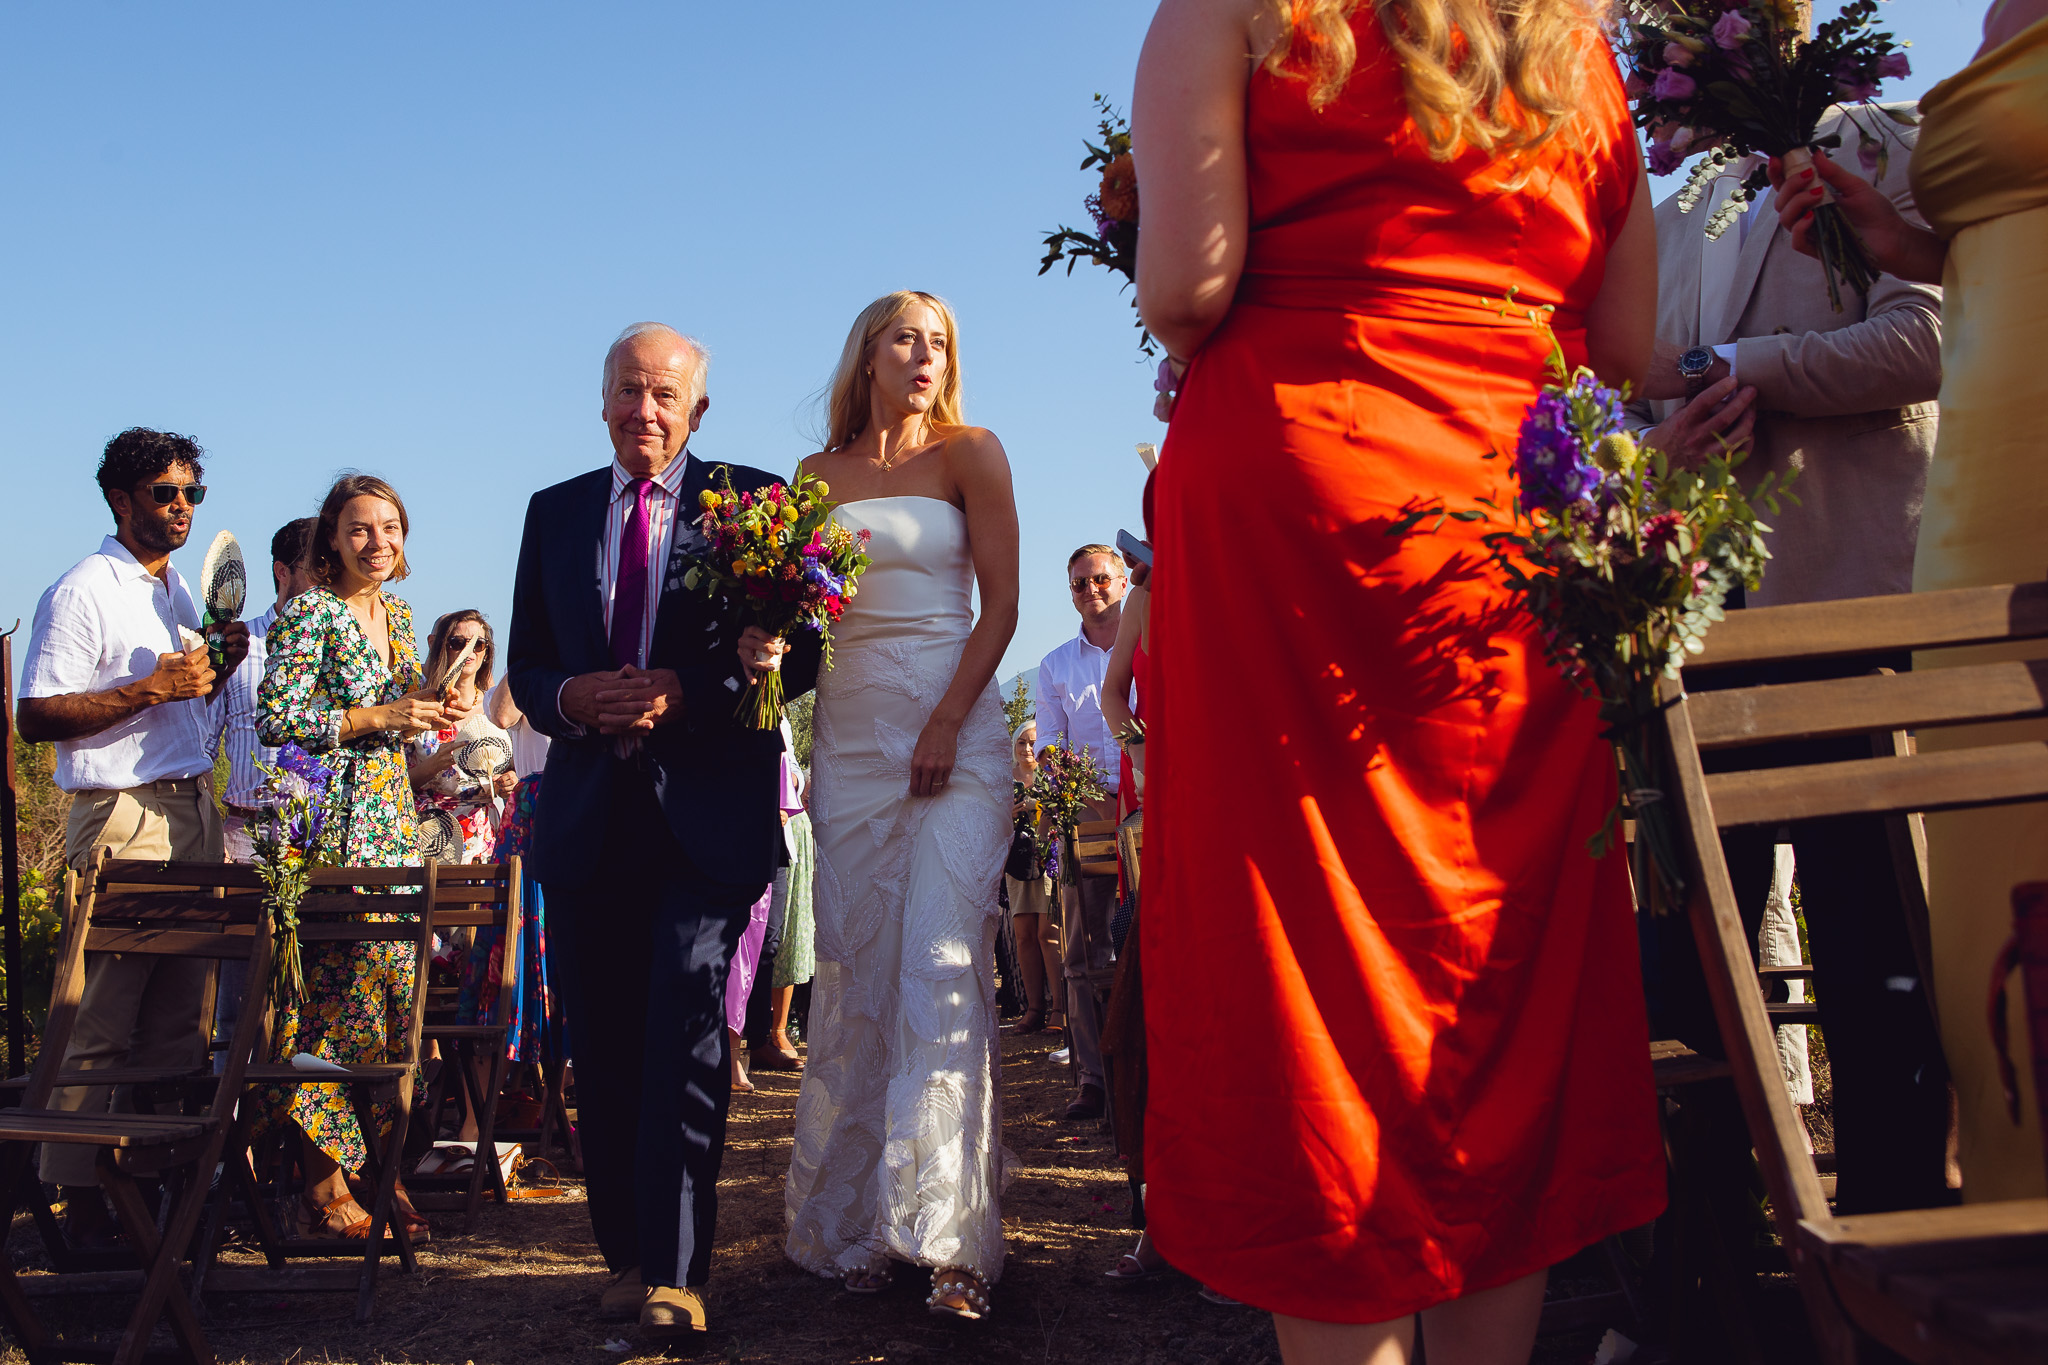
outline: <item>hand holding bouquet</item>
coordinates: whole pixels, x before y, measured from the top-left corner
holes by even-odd
[[[822,637],[824,667],[831,668],[830,626],[843,615],[846,602],[856,595],[858,577],[869,564],[867,530],[856,533],[831,520],[828,484],[805,472],[793,486],[778,483],[750,492],[707,490],[700,496],[701,515],[697,523],[708,541],[708,551],[686,571],[685,588],[725,600],[771,636],[782,640],[801,627]],[[773,670],[760,673],[742,697],[739,713],[751,729],[777,729],[782,723],[784,705],[781,673]]]
[[[1806,37],[1802,33],[1804,6],[1785,0],[1631,0],[1622,40],[1631,68],[1626,89],[1635,102],[1635,123],[1652,132],[1648,163],[1653,174],[1675,172],[1690,149],[1712,148],[1680,197],[1680,207],[1689,213],[1724,166],[1752,153],[1781,158],[1789,173],[1811,166],[1811,148],[1840,141],[1815,142],[1816,128],[1832,106],[1846,102],[1871,103],[1882,80],[1910,75],[1909,61],[1891,33],[1874,30],[1879,0],[1848,0],[1837,17]],[[1866,295],[1877,273],[1853,229],[1830,199],[1815,211],[1814,236],[1835,311],[1841,311],[1839,280]],[[1768,182],[1760,165],[1707,224],[1708,237],[1716,238]],[[1882,138],[1857,124],[1860,139],[1880,167],[1888,155]],[[1909,126],[1918,120],[1910,114],[1880,109],[1886,118]]]
[[[259,799],[267,813],[251,835],[257,871],[266,888],[265,907],[270,917],[275,949],[273,988],[281,1004],[305,998],[298,930],[297,908],[310,886],[312,872],[320,863],[319,845],[326,816],[326,803],[333,772],[296,745],[287,744],[279,752],[278,765],[256,763],[265,780]]]
[[[1060,849],[1068,847],[1081,821],[1092,814],[1091,803],[1104,799],[1108,794],[1102,783],[1105,774],[1086,745],[1077,751],[1065,743],[1055,743],[1042,750],[1027,795],[1036,802],[1043,817],[1058,836],[1046,857],[1044,873],[1058,878],[1060,871]]]

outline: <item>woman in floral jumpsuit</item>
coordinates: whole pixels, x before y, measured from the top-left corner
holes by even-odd
[[[259,733],[268,745],[297,744],[333,771],[320,845],[321,862],[346,866],[410,866],[419,864],[413,802],[402,749],[407,736],[461,719],[434,695],[423,692],[409,605],[383,593],[383,583],[405,576],[403,544],[408,522],[395,490],[374,476],[354,475],[339,481],[326,497],[307,557],[316,586],[292,600],[267,635],[268,669],[258,694]],[[417,965],[411,944],[364,942],[305,949],[303,1000],[278,1005],[273,1059],[284,1063],[299,1051],[342,1064],[400,1060],[412,1009]],[[298,1228],[313,1235],[367,1236],[369,1218],[349,1196],[346,1175],[362,1171],[369,1151],[345,1087],[285,1085],[267,1090],[255,1129],[288,1120],[303,1134],[306,1193]],[[399,1210],[416,1242],[428,1229],[400,1189]],[[387,1134],[395,1115],[387,1102],[374,1111],[380,1136]]]

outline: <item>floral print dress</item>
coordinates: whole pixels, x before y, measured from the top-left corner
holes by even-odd
[[[268,668],[258,693],[258,733],[266,745],[298,744],[334,771],[320,847],[324,861],[343,866],[413,866],[419,863],[414,803],[399,733],[373,732],[341,743],[339,736],[346,709],[394,702],[422,685],[410,608],[402,599],[384,596],[392,660],[388,667],[341,598],[318,586],[291,600],[267,635]],[[343,943],[305,951],[305,999],[277,1008],[272,1059],[282,1064],[301,1051],[338,1063],[401,1061],[412,1010],[417,966],[413,944]],[[359,1173],[367,1160],[367,1145],[345,1088],[284,1085],[264,1091],[254,1132],[288,1119],[346,1170]],[[388,1102],[375,1109],[379,1137],[387,1133],[395,1115]]]

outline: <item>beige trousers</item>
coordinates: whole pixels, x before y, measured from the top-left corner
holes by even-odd
[[[202,1018],[213,962],[126,954],[89,954],[81,1004],[64,1062],[65,1071],[127,1067],[196,1068],[206,1056],[207,1032]],[[209,775],[120,790],[83,790],[74,794],[67,827],[67,863],[82,874],[95,848],[107,847],[115,857],[219,862],[222,858],[222,833]],[[44,1146],[40,1178],[64,1186],[96,1186],[95,1151],[82,1145]],[[128,1107],[123,1096],[110,1087],[69,1087],[54,1092],[53,1108],[89,1112]]]

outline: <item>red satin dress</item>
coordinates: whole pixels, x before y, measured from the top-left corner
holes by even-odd
[[[1252,1305],[1314,1320],[1373,1324],[1522,1277],[1660,1212],[1666,1192],[1625,863],[1586,853],[1616,794],[1615,764],[1591,703],[1564,681],[1485,563],[1474,526],[1392,537],[1387,527],[1413,499],[1508,497],[1506,462],[1522,412],[1545,379],[1546,344],[1528,324],[1499,316],[1498,301],[1556,305],[1555,330],[1572,363],[1584,360],[1584,317],[1635,192],[1637,156],[1618,78],[1604,47],[1589,41],[1578,130],[1543,143],[1520,187],[1480,154],[1435,163],[1411,131],[1398,70],[1368,6],[1355,24],[1361,59],[1337,102],[1313,113],[1303,83],[1256,72],[1248,94],[1250,256],[1233,311],[1191,363],[1159,462],[1148,711],[1146,902],[1170,913],[1140,915],[1151,1076],[1145,1147],[1150,1231],[1175,1267]]]

